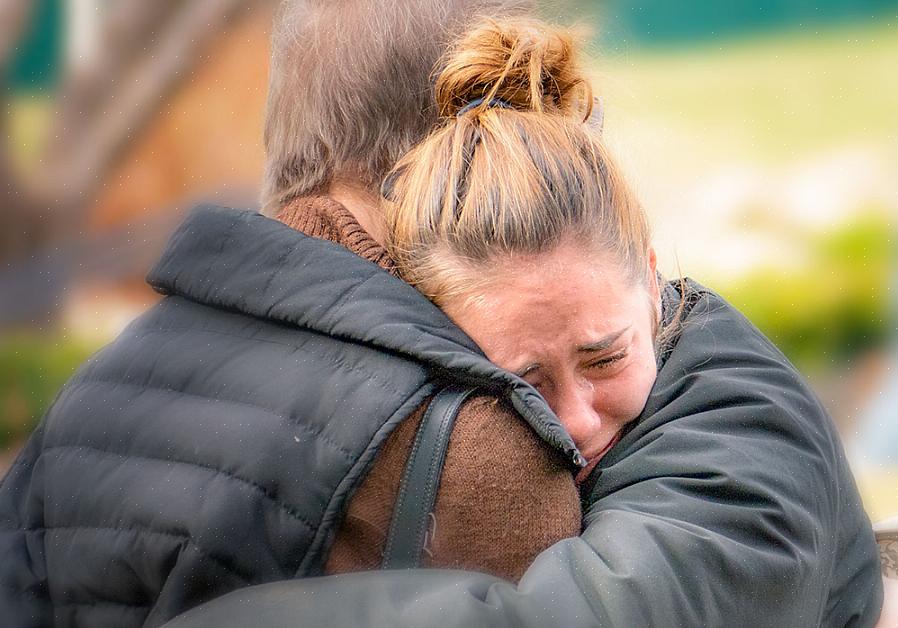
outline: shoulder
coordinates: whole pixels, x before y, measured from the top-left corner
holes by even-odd
[[[688,279],[685,305],[678,335],[671,347],[641,416],[625,440],[632,442],[665,434],[667,439],[682,438],[684,447],[701,449],[700,445],[689,440],[700,435],[705,445],[716,443],[730,450],[736,442],[753,443],[753,447],[742,447],[737,455],[764,452],[775,465],[788,465],[800,451],[806,463],[831,473],[842,454],[838,436],[831,418],[804,378],[782,353],[744,316],[720,296]],[[707,461],[709,452],[700,456]]]
[[[557,454],[511,409],[494,397],[482,395],[469,399],[459,410],[450,440],[434,509],[434,522],[426,564],[430,567],[474,569],[517,580],[540,552],[561,539],[579,535],[581,522],[579,499],[571,474]],[[399,485],[426,404],[414,412],[393,431],[380,450],[370,471],[351,500],[328,560],[326,573],[332,573],[375,568],[379,563]]]
[[[780,350],[741,313],[718,294],[691,280],[686,280],[683,311],[678,333],[659,372],[655,388],[643,416],[657,411],[659,405],[673,402],[689,404],[683,409],[699,410],[712,403],[719,408],[727,401],[762,402],[800,422],[805,420],[825,423],[830,428],[827,414],[804,378]]]
[[[739,312],[718,295],[694,283],[679,336],[659,374],[642,415],[600,464],[601,480],[594,485],[593,499],[620,499],[625,493],[641,500],[649,497],[637,490],[641,482],[650,492],[662,486],[681,495],[677,503],[688,503],[687,494],[702,504],[703,517],[713,514],[712,504],[740,500],[752,506],[752,513],[763,509],[786,514],[791,524],[810,530],[820,526],[832,531],[839,517],[861,515],[860,505],[847,506],[846,496],[857,494],[834,423],[808,384],[782,353]]]
[[[546,444],[523,419],[501,401],[489,396],[478,396],[466,403],[459,412],[448,450],[435,511],[437,531],[434,537],[434,563],[443,562],[443,566],[474,569],[517,580],[540,552],[560,540],[579,534],[581,525],[580,501],[571,472],[559,455]]]
[[[531,476],[536,471],[551,475],[558,472],[567,480],[571,475],[569,468],[559,454],[548,446],[529,424],[504,402],[492,396],[480,395],[472,398],[462,406],[458,414],[447,454],[447,463],[478,470],[487,475],[494,474],[499,471],[510,479]]]

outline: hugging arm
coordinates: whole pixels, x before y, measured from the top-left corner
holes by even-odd
[[[463,572],[379,572],[293,582],[235,592],[209,607],[222,615],[202,621],[237,626],[250,617],[263,618],[277,627],[302,618],[303,625],[414,626],[560,626],[695,625],[770,626],[864,625],[866,608],[875,606],[880,584],[875,559],[860,534],[855,551],[838,548],[839,525],[836,501],[828,496],[845,491],[815,453],[780,434],[741,428],[728,435],[708,433],[702,427],[716,418],[706,415],[638,438],[633,451],[622,461],[608,465],[597,483],[606,485],[586,515],[587,527],[580,537],[561,541],[539,556],[517,586],[483,575]],[[861,576],[840,578],[845,561],[870,562],[869,568],[850,571]],[[740,426],[747,409],[713,413]],[[832,588],[840,599],[856,601],[844,608],[827,600]],[[181,625],[190,627],[190,613]]]
[[[38,461],[42,440],[42,431],[40,427],[31,437],[0,485],[0,568],[0,615],[8,625],[24,628],[52,625],[53,611],[50,601],[43,550],[43,521],[41,501],[43,477]]]

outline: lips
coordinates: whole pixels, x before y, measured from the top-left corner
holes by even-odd
[[[617,431],[611,439],[602,449],[595,453],[587,453],[585,456],[590,464],[599,460],[620,440],[622,430]]]
[[[598,463],[603,457],[620,439],[623,430],[619,430],[605,446],[597,453],[587,457],[588,463],[585,467],[580,470],[575,478],[575,482],[579,484],[586,480]]]

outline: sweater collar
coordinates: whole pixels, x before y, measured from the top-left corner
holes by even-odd
[[[276,219],[290,227],[310,236],[340,244],[358,256],[379,266],[394,276],[399,276],[396,266],[384,247],[374,239],[370,235],[347,208],[339,202],[327,196],[304,196],[293,199],[278,212]]]
[[[425,363],[436,377],[472,385],[506,398],[543,439],[561,452],[577,467],[585,464],[582,455],[541,396],[523,380],[491,364],[472,340],[429,301],[409,285],[337,244],[305,235],[277,221],[252,212],[204,205],[195,208],[173,235],[160,261],[150,272],[146,281],[158,292],[183,297],[204,304],[300,327],[341,339],[370,345]]]

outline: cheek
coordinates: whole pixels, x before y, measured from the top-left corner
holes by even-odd
[[[645,404],[647,396],[646,378],[627,377],[621,379],[606,387],[604,394],[600,395],[598,402],[601,407],[597,409],[618,427],[622,424],[630,421],[638,416]]]
[[[657,376],[657,371],[656,358],[653,344],[647,341],[639,367],[634,374],[633,389],[633,400],[635,412],[632,419],[642,412]]]
[[[638,361],[634,362],[627,370],[608,387],[604,402],[607,415],[613,417],[619,422],[627,422],[637,417],[642,412],[657,375],[654,354],[653,350],[641,353]]]

